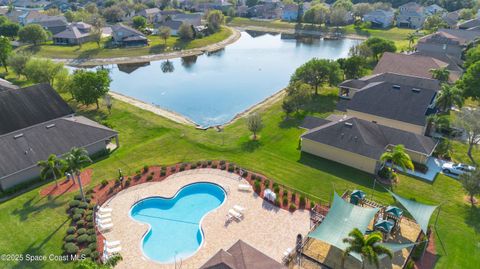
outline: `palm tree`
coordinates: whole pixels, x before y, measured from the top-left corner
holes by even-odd
[[[68,170],[70,170],[72,174],[72,175],[76,175],[79,184],[80,190],[81,195],[84,202],[85,202],[85,198],[81,181],[81,169],[85,167],[88,164],[92,163],[92,160],[89,158],[88,153],[84,148],[79,148],[73,147],[67,154],[65,158],[68,166]]]
[[[400,166],[405,173],[407,169],[414,170],[414,166],[412,161],[409,155],[405,152],[405,146],[400,144],[395,146],[392,150],[387,151],[381,155],[380,160],[385,163],[385,162],[390,161],[391,163],[391,168],[394,168],[396,166]]]
[[[451,108],[452,106],[456,106],[460,108],[462,107],[464,102],[464,98],[461,90],[455,86],[450,85],[446,84],[443,84],[440,91],[437,95],[435,99],[435,105],[440,108],[443,110],[441,111],[448,112]]]
[[[408,43],[409,45],[408,46],[409,50],[411,50],[414,43],[417,38],[418,37],[414,34],[416,33],[409,33],[406,38],[406,40],[410,43]]]
[[[343,242],[349,245],[345,250],[342,261],[342,268],[344,261],[349,254],[353,252],[359,254],[362,258],[362,269],[365,268],[365,261],[369,261],[369,264],[374,264],[379,269],[379,255],[386,255],[390,257],[390,260],[393,256],[391,250],[379,244],[382,240],[382,234],[378,231],[372,233],[366,236],[363,235],[359,229],[355,228],[349,233],[349,237],[343,239]]]
[[[431,69],[430,72],[431,73],[433,78],[438,80],[443,83],[444,83],[448,82],[450,74],[450,72],[446,67],[442,67],[442,68],[435,69]]]
[[[48,176],[52,175],[55,181],[56,187],[58,187],[58,183],[57,181],[58,177],[62,177],[61,176],[65,170],[65,161],[56,157],[56,155],[52,154],[47,158],[49,159],[41,161],[40,160],[37,164],[41,169],[40,176],[44,181]]]

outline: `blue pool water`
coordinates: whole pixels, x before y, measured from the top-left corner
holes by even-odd
[[[149,224],[151,228],[144,237],[142,243],[143,253],[150,259],[162,263],[172,263],[188,257],[194,254],[201,247],[203,240],[203,234],[200,226],[202,218],[209,212],[215,209],[221,205],[225,199],[225,191],[219,186],[212,183],[195,183],[184,187],[172,198],[153,197],[142,200],[133,206],[130,212],[131,217],[137,221]]]

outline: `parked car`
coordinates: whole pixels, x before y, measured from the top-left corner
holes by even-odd
[[[442,169],[444,173],[459,175],[466,174],[464,173],[469,173],[475,171],[476,168],[475,167],[464,164],[459,163],[457,164],[449,162],[442,165]]]

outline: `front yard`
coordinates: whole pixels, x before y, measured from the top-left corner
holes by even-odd
[[[81,45],[83,46],[61,46],[53,45],[50,40],[47,44],[36,46],[23,46],[17,49],[17,51],[26,51],[31,53],[36,56],[50,58],[76,58],[80,59],[99,58],[132,57],[153,54],[158,54],[166,52],[171,52],[175,50],[181,50],[198,48],[217,43],[229,37],[233,32],[228,28],[224,27],[218,32],[209,36],[200,39],[196,39],[188,42],[183,41],[174,35],[167,39],[166,46],[163,39],[155,35],[147,36],[150,42],[149,46],[141,47],[119,48],[104,48],[109,39],[104,39],[99,47],[96,42],[88,42]]]
[[[301,154],[299,150],[299,136],[303,131],[297,128],[300,120],[295,118],[285,121],[280,102],[262,110],[265,127],[259,141],[251,141],[243,119],[229,126],[221,133],[214,130],[201,131],[175,123],[122,102],[114,100],[111,116],[102,105],[101,111],[78,106],[78,113],[107,122],[120,133],[120,148],[107,158],[90,166],[95,171],[89,189],[104,179],[112,179],[118,175],[117,169],[121,168],[125,174],[133,174],[144,165],[169,164],[180,162],[213,159],[227,159],[251,170],[262,173],[280,183],[308,194],[310,198],[329,202],[334,190],[340,193],[347,189],[360,188],[375,199],[384,203],[392,203],[392,197],[379,185],[372,191],[372,176],[342,165],[306,154]],[[432,185],[403,175],[395,191],[402,196],[414,198],[422,202],[434,204],[442,204],[437,226],[439,238],[436,234],[436,247],[439,253],[437,268],[476,268],[480,262],[479,236],[480,226],[480,209],[472,208],[463,199],[464,195],[460,182],[440,174]],[[65,211],[68,203],[75,194],[66,194],[59,197],[41,198],[37,188],[25,194],[0,204],[0,229],[3,235],[0,245],[0,253],[62,254],[62,241],[69,223]],[[332,113],[335,106],[336,93],[332,91],[318,97],[314,115],[324,116]],[[71,268],[73,264],[39,262],[39,263],[13,262],[7,264],[6,268]],[[465,153],[463,147],[457,147],[460,151],[459,156]],[[475,154],[480,157],[477,148]],[[446,253],[442,247],[442,242],[445,247]],[[431,223],[436,222],[433,217]]]

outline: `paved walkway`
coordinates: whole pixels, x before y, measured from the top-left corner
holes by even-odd
[[[442,166],[446,161],[431,157],[427,161],[426,165],[428,166],[428,170],[426,174],[416,171],[407,170],[407,174],[423,179],[427,181],[432,182],[434,181],[437,175],[437,174],[442,172]],[[397,167],[397,170],[401,171],[401,168]]]
[[[146,183],[128,188],[115,196],[103,205],[113,209],[112,216],[113,230],[104,234],[108,241],[121,240],[123,261],[115,268],[175,268],[175,264],[158,264],[144,257],[141,248],[141,239],[148,229],[147,225],[134,221],[129,215],[129,211],[132,205],[140,199],[152,196],[160,196],[171,197],[182,187],[191,183],[203,181],[216,183],[224,187],[228,192],[227,199],[223,205],[210,213],[203,220],[202,227],[205,237],[203,246],[193,256],[182,261],[181,269],[197,269],[216,253],[220,249],[227,249],[239,239],[243,240],[276,260],[281,261],[284,251],[288,248],[294,248],[297,234],[306,235],[310,228],[309,211],[298,210],[293,213],[278,208],[265,201],[252,192],[248,193],[238,191],[239,176],[225,171],[214,169],[196,169],[174,174],[160,182]],[[225,218],[227,211],[237,204],[246,208],[244,220],[225,225]]]

